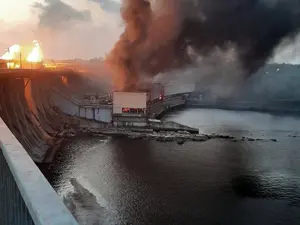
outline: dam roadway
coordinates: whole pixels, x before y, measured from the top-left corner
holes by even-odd
[[[39,76],[39,77],[44,76],[65,76],[72,75],[72,73],[79,73],[74,70],[70,69],[65,69],[59,68],[61,69],[54,69],[42,68],[40,69],[0,69],[0,79],[3,78],[9,78],[13,77],[18,78],[33,78]]]

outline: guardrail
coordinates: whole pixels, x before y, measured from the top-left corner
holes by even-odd
[[[0,159],[0,176],[0,224],[6,225],[33,225],[78,225],[77,222],[46,179],[30,157],[0,117],[0,146],[1,150]]]

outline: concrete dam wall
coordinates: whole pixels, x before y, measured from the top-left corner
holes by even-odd
[[[93,91],[93,87],[89,87],[87,80],[82,76],[73,72],[54,72],[50,74],[39,71],[24,76],[24,73],[18,75],[18,73],[2,75],[0,77],[0,115],[9,128],[27,151],[34,161],[39,162],[43,162],[46,154],[58,145],[62,140],[61,134],[64,130],[64,127],[72,118],[60,109],[57,102],[61,98],[56,94],[54,98],[53,88],[71,98],[75,99],[83,94],[86,90]],[[66,105],[65,111],[69,108],[72,113],[72,105]]]

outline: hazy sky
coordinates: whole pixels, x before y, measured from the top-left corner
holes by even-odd
[[[3,0],[0,9],[0,52],[13,44],[17,43],[21,44],[30,42],[35,39],[40,41],[46,57],[59,59],[74,58],[82,58],[86,59],[96,57],[103,56],[111,49],[121,33],[123,29],[119,13],[120,0]],[[281,48],[274,58],[278,62],[283,62],[300,63],[300,35],[297,41],[288,47]]]
[[[5,49],[15,43],[21,44],[30,43],[35,39],[40,41],[46,57],[66,59],[64,58],[90,58],[102,56],[111,49],[113,45],[117,40],[123,28],[119,13],[119,5],[118,0],[7,0],[0,6],[0,49]]]

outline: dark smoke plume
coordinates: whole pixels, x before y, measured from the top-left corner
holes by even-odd
[[[123,0],[121,11],[126,27],[124,32],[107,58],[106,61],[115,74],[117,89],[122,90],[134,90],[141,75],[155,75],[160,72],[164,72],[172,69],[191,65],[195,62],[194,58],[198,56],[205,57],[216,47],[225,49],[233,45],[239,61],[245,72],[244,77],[249,76],[266,63],[279,43],[285,38],[293,39],[299,30],[300,24],[300,0],[151,0]]]

